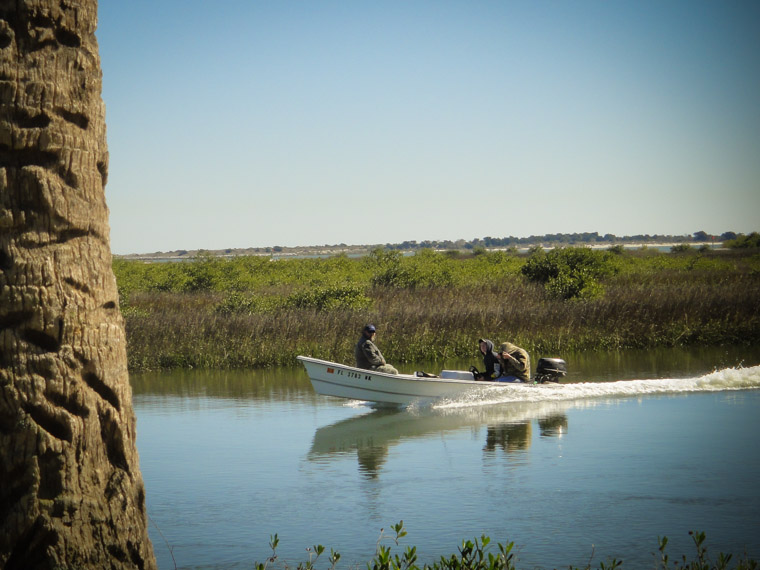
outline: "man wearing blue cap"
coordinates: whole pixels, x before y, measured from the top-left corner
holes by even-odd
[[[398,370],[394,367],[386,363],[385,359],[373,341],[376,335],[376,328],[373,324],[368,324],[363,328],[361,336],[355,348],[356,367],[360,368],[393,374],[398,374]]]

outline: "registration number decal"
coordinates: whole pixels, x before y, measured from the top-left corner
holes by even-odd
[[[371,381],[371,375],[362,374],[351,371],[338,370],[337,375],[347,376],[348,378],[361,379],[368,381]],[[328,367],[328,373],[330,370]]]

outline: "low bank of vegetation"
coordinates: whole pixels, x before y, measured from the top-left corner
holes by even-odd
[[[361,327],[369,321],[378,326],[378,343],[387,359],[395,364],[473,357],[477,339],[484,336],[497,341],[510,340],[536,354],[561,354],[571,351],[707,344],[751,344],[760,341],[760,254],[756,247],[725,250],[678,248],[668,253],[646,248],[632,251],[619,247],[606,250],[567,248],[518,254],[515,250],[470,252],[421,250],[407,257],[396,251],[378,249],[367,256],[277,260],[258,256],[227,258],[202,256],[191,262],[149,263],[116,259],[114,265],[127,330],[129,366],[133,370],[181,367],[212,368],[248,368],[295,364],[298,353],[347,363],[353,361],[353,347]]]
[[[494,549],[490,548],[491,538],[484,535],[479,539],[464,540],[456,553],[441,557],[431,564],[419,562],[416,547],[409,546],[400,554],[391,554],[392,546],[383,545],[384,538],[392,540],[396,546],[407,535],[402,522],[390,526],[395,535],[387,535],[381,530],[374,558],[366,564],[367,570],[515,570],[520,567],[513,542],[498,543]],[[757,561],[745,555],[734,559],[733,554],[719,553],[714,559],[708,552],[705,532],[690,531],[690,535],[694,544],[695,554],[693,558],[683,554],[680,558],[671,559],[667,551],[668,537],[658,538],[658,553],[653,555],[652,568],[664,570],[757,570],[760,566]],[[329,570],[337,570],[341,557],[340,552],[330,549],[329,557],[324,546],[316,545],[306,549],[309,558],[296,566],[296,570],[314,570],[320,566],[320,556],[328,556],[323,566]],[[593,550],[588,563],[582,567],[567,565],[568,570],[590,570],[594,568],[609,570],[629,568],[622,559],[612,558],[595,564]],[[277,535],[272,535],[269,545],[273,552],[266,562],[256,562],[255,570],[274,570],[278,568],[290,569],[289,564],[278,561],[277,550],[280,541]]]

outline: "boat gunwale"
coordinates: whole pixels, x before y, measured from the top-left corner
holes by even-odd
[[[338,367],[362,374],[369,374],[386,378],[391,379],[411,380],[424,383],[465,385],[480,386],[489,386],[494,384],[490,382],[480,382],[474,379],[469,380],[450,378],[432,377],[434,378],[417,376],[413,374],[394,374],[368,369],[364,369],[348,365],[301,355],[297,355],[297,359],[302,362],[308,362],[325,366]]]

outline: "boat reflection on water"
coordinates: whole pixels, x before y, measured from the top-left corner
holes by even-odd
[[[532,438],[532,422],[526,421],[496,425],[487,425],[486,440],[484,451],[491,452],[500,449],[508,453],[529,449]],[[563,414],[554,414],[550,416],[538,418],[536,422],[539,428],[541,437],[560,437],[567,432],[568,424],[567,416]]]
[[[530,447],[532,431],[530,422],[522,422],[521,423],[492,426],[487,426],[486,441],[483,451],[492,452],[500,449],[505,452],[510,453],[522,450],[526,450]]]
[[[557,414],[541,418],[538,418],[537,422],[540,429],[540,435],[543,437],[560,437],[568,431],[568,420],[566,414]]]
[[[501,450],[507,453],[527,450],[531,444],[533,422],[537,424],[541,437],[560,437],[568,431],[568,421],[565,412],[572,405],[567,402],[527,402],[518,404],[449,408],[404,409],[384,408],[318,428],[315,433],[307,458],[311,461],[323,462],[346,457],[356,454],[360,472],[371,478],[378,477],[391,447],[410,440],[437,436],[461,430],[475,430],[486,427],[484,451],[490,453]]]

